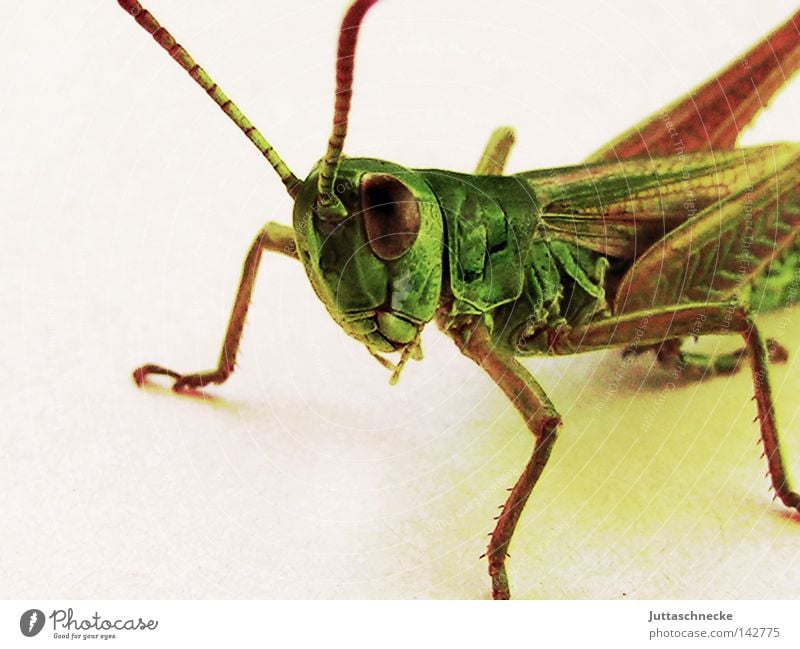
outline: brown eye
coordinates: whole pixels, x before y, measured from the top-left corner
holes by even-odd
[[[391,175],[375,173],[364,176],[360,187],[364,224],[369,245],[375,255],[383,260],[394,260],[406,253],[414,243],[420,228],[420,216],[417,202],[410,190],[401,182]]]

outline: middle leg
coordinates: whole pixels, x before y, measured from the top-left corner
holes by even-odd
[[[475,175],[502,175],[510,152],[515,142],[515,133],[513,128],[506,126],[502,126],[493,131],[485,147],[475,171]]]

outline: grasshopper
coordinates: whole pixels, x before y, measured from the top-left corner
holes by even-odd
[[[616,346],[628,353],[654,352],[660,364],[697,376],[736,371],[746,360],[751,368],[761,440],[774,493],[787,507],[800,509],[800,496],[791,489],[781,454],[767,366],[787,356],[778,343],[762,339],[752,315],[794,303],[800,283],[800,192],[800,144],[780,144],[736,148],[739,133],[800,66],[800,11],[720,73],[619,136],[577,166],[502,175],[515,135],[510,127],[494,130],[473,175],[434,169],[409,169],[381,159],[344,157],[358,34],[364,17],[377,0],[355,0],[346,11],[339,33],[333,125],[326,152],[303,181],[293,174],[267,140],[188,53],[137,0],[117,2],[185,69],[268,160],[294,201],[293,228],[269,222],[258,233],[247,255],[216,369],[184,374],[150,363],[133,371],[139,387],[153,374],[172,377],[174,391],[188,391],[224,382],[232,373],[258,268],[265,250],[301,260],[313,288],[334,320],[397,378],[409,359],[421,359],[420,331],[433,320],[461,351],[484,370],[516,407],[534,438],[531,456],[503,506],[486,551],[493,598],[510,598],[506,564],[510,542],[521,514],[548,461],[562,421],[557,409],[517,356],[573,354]],[[744,346],[736,352],[710,355],[690,354],[681,349],[685,339],[729,334],[742,336]]]

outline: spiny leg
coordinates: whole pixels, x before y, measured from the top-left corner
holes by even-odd
[[[199,388],[212,383],[223,383],[233,371],[236,357],[260,261],[264,250],[280,253],[297,258],[293,232],[291,228],[273,223],[268,223],[257,235],[246,257],[238,289],[224,339],[217,367],[208,371],[189,374],[182,374],[157,365],[148,364],[138,368],[133,373],[134,380],[140,387],[144,384],[148,375],[165,375],[176,379],[173,390],[177,391]]]
[[[785,470],[780,448],[768,374],[767,359],[767,349],[754,323],[748,318],[748,327],[741,332],[750,358],[762,441],[764,448],[764,453],[767,459],[772,485],[776,494],[786,506],[800,510],[800,496],[791,490]]]
[[[515,142],[515,132],[512,127],[502,126],[493,131],[476,168],[475,175],[502,175],[510,152]]]
[[[800,510],[800,496],[791,490],[782,459],[768,376],[767,349],[753,321],[743,308],[726,303],[680,306],[655,310],[635,312],[602,320],[572,329],[565,327],[550,333],[550,352],[557,354],[569,354],[623,344],[652,345],[663,341],[666,332],[669,338],[737,333],[744,338],[746,355],[750,360],[762,440],[772,486],[776,494],[786,506]]]
[[[742,366],[742,361],[748,357],[749,353],[746,346],[734,351],[715,354],[700,353],[683,351],[682,346],[684,341],[679,338],[670,338],[656,345],[644,347],[628,347],[623,350],[623,356],[634,354],[639,354],[652,351],[661,366],[671,371],[681,367],[687,378],[700,379],[715,375],[728,375],[738,372]],[[766,342],[767,348],[767,358],[770,363],[782,363],[788,361],[788,351],[774,339],[768,338]]]
[[[487,551],[493,599],[509,599],[510,592],[505,565],[509,544],[524,507],[548,460],[561,419],[544,391],[530,374],[508,353],[493,348],[488,331],[485,327],[479,326],[473,329],[467,327],[447,332],[454,338],[462,353],[480,365],[503,391],[519,411],[535,438],[534,448],[530,459],[507,499],[492,535]]]

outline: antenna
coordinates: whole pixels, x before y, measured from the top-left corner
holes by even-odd
[[[323,218],[340,218],[346,215],[346,210],[334,192],[334,187],[339,163],[348,126],[348,116],[351,104],[353,75],[355,59],[355,52],[361,22],[368,11],[378,0],[357,0],[348,8],[341,25],[338,44],[336,75],[336,89],[332,132],[328,142],[328,147],[319,172],[318,189],[318,199]]]
[[[266,139],[233,102],[227,96],[203,69],[166,29],[162,27],[153,15],[136,0],[118,0],[121,7],[130,14],[141,27],[150,34],[159,45],[182,67],[186,70],[194,81],[200,85],[222,110],[244,133],[248,139],[252,142],[278,174],[291,197],[295,198],[299,192],[301,182],[291,171]]]

